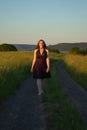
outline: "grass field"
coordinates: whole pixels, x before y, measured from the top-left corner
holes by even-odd
[[[66,67],[67,70],[75,81],[76,81],[84,88],[85,88],[86,91],[87,89],[87,56],[75,55],[65,55],[64,60]]]
[[[63,57],[61,54],[54,53],[50,53],[51,63],[51,78],[47,80],[45,80],[45,86],[44,90],[45,92],[42,98],[44,103],[45,103],[45,111],[46,111],[48,116],[47,121],[48,122],[47,126],[47,130],[83,130],[87,130],[87,128],[85,128],[85,126],[81,118],[78,113],[72,105],[68,103],[67,98],[60,85],[56,76],[56,71],[59,61],[64,58]],[[30,76],[30,69],[31,63],[33,56],[33,52],[25,52],[21,51],[23,52],[0,52],[0,105],[2,104],[5,99],[16,91],[16,90],[20,85],[24,79]]]
[[[30,73],[30,65],[33,57],[32,53],[33,55],[33,52],[23,52],[19,51],[21,52],[0,52],[0,104],[4,102],[2,101],[5,100],[10,94],[14,93],[14,92],[20,85],[21,81],[28,77]]]

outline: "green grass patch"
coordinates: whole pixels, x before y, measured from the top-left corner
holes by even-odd
[[[58,61],[56,60],[52,60],[53,64],[52,62],[51,69],[51,77],[50,79],[46,79],[45,81],[45,85],[44,90],[45,91],[42,97],[43,101],[44,104],[45,102],[45,110],[47,113],[47,130],[87,130],[87,126],[86,128],[85,125],[82,120],[81,117],[75,108],[72,104],[70,104],[69,100],[68,100],[66,95],[62,89],[60,85],[56,74],[58,63]],[[58,60],[58,57],[57,58]]]
[[[28,65],[26,66],[21,66],[14,69],[11,69],[7,72],[5,69],[2,74],[2,78],[0,80],[0,106],[4,101],[4,100],[16,91],[20,86],[23,80],[27,78],[28,76],[29,78],[30,72],[29,73],[30,66]]]

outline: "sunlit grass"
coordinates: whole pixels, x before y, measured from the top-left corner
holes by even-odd
[[[7,98],[10,94],[14,93],[15,90],[19,87],[21,82],[30,75],[30,68],[33,56],[33,52],[30,51],[30,52],[25,51],[27,52],[22,51],[24,52],[18,51],[20,52],[0,52],[0,104],[4,102],[2,101]]]
[[[74,79],[75,80],[80,84],[83,86],[81,87],[84,87],[87,91],[87,56],[75,55],[66,55],[65,54],[64,61],[66,65],[67,70],[71,75]]]
[[[24,52],[18,51],[20,52],[0,52],[0,71],[5,69],[8,70],[11,68],[15,68],[19,66],[25,65],[30,63],[32,59],[32,52]]]

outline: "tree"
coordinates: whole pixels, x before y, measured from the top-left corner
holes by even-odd
[[[17,51],[17,48],[13,45],[5,43],[3,44],[1,44],[0,47],[0,51]]]
[[[78,47],[74,47],[70,49],[69,53],[72,54],[79,54],[80,52],[79,48]]]

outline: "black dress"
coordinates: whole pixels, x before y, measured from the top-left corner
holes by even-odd
[[[46,71],[47,67],[46,61],[47,55],[47,53],[45,49],[44,50],[42,54],[41,55],[39,48],[36,53],[36,60],[35,64],[33,68],[33,78],[38,79],[50,78],[51,74],[50,76],[50,72],[47,73]]]

